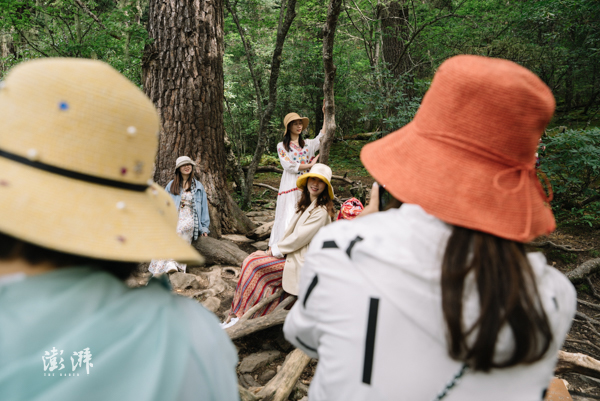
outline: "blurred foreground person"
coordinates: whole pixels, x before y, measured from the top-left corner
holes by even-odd
[[[319,361],[309,392],[309,400],[371,400],[524,401],[541,400],[552,378],[557,355],[576,310],[576,292],[567,278],[548,264],[541,253],[526,254],[523,243],[555,229],[555,221],[535,170],[535,153],[538,140],[553,113],[556,104],[549,88],[530,71],[512,62],[475,56],[457,56],[441,64],[414,120],[400,130],[364,147],[360,157],[370,174],[403,205],[377,214],[378,186],[374,186],[370,203],[358,219],[348,222],[342,221],[321,230],[312,242],[301,275],[299,298],[285,321],[284,331],[287,339]]]
[[[123,282],[142,260],[171,259],[184,263],[200,263],[203,258],[176,234],[177,214],[170,195],[149,181],[158,143],[159,118],[151,102],[137,87],[105,63],[80,59],[44,59],[22,63],[10,71],[0,90],[0,400],[101,400],[237,400],[236,351],[219,326],[216,317],[193,301],[173,295],[159,280],[152,280],[146,288],[130,289]]]

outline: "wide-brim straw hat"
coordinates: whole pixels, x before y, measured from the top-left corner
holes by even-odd
[[[331,183],[332,171],[330,167],[324,164],[320,163],[316,163],[310,170],[309,172],[302,175],[298,178],[296,184],[299,189],[304,189],[305,186],[309,177],[315,177],[320,179],[327,184],[328,192],[331,200],[335,199],[334,198],[334,192]]]
[[[187,156],[181,156],[176,159],[176,161],[175,172],[179,167],[190,164],[191,165],[196,166],[196,163]]]
[[[107,64],[95,60],[50,58],[31,61],[20,64],[10,71],[0,90],[0,232],[37,245],[62,252],[106,260],[140,262],[156,259],[172,259],[185,263],[201,263],[203,259],[190,245],[176,234],[177,213],[171,197],[161,188],[150,181],[158,143],[159,119],[152,103],[135,85]]]
[[[296,113],[292,112],[293,113],[288,113],[284,118],[284,135],[286,134],[288,126],[289,123],[296,120],[302,120],[303,126],[303,130],[306,130],[309,124],[309,118],[300,116]]]
[[[536,174],[535,155],[538,141],[555,110],[555,100],[549,88],[532,72],[510,61],[483,57],[462,55],[451,58],[439,67],[414,119],[401,129],[364,147],[361,153],[361,160],[372,176],[400,201],[419,205],[427,212],[450,224],[484,232],[515,241],[526,242],[540,235],[549,233],[555,229],[555,221],[545,193]]]

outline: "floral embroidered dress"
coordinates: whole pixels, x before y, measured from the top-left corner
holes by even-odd
[[[194,203],[194,192],[191,187],[190,189],[182,191],[179,211],[179,218],[177,228],[177,234],[189,243],[191,243],[195,227],[195,219],[193,207]],[[155,275],[175,270],[186,272],[186,264],[181,264],[171,259],[169,260],[152,260],[148,270]]]
[[[304,139],[305,144],[303,148],[290,143],[289,152],[284,149],[283,142],[278,143],[277,150],[281,165],[284,171],[281,180],[277,200],[275,218],[269,242],[269,248],[280,241],[284,234],[287,227],[295,212],[296,205],[299,199],[301,194],[296,185],[297,178],[310,170],[299,171],[300,164],[308,164],[319,149],[323,134],[321,131],[315,139]]]

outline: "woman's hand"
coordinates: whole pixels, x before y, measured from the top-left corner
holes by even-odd
[[[365,206],[363,210],[356,218],[362,217],[374,213],[379,212],[379,184],[376,182],[374,182],[372,187],[371,192],[369,203]]]
[[[318,161],[318,159],[320,155],[317,155],[309,164],[310,167],[312,168]]]
[[[207,237],[208,235],[208,233],[202,233],[203,238],[204,237]]]

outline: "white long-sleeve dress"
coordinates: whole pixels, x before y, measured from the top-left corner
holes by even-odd
[[[278,143],[277,150],[281,165],[284,171],[281,180],[277,199],[276,208],[275,219],[269,242],[270,247],[280,241],[283,236],[285,231],[295,212],[296,205],[299,199],[301,194],[296,185],[297,178],[303,174],[309,172],[309,170],[299,171],[300,164],[308,164],[319,149],[323,134],[321,131],[318,136],[313,139],[305,139],[303,149],[290,142],[290,150],[286,151],[282,142]]]

